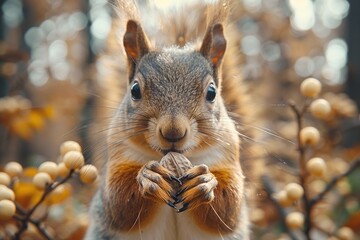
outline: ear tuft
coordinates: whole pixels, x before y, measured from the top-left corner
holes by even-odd
[[[209,27],[202,43],[202,45],[200,49],[200,53],[206,58],[207,58],[214,68],[218,67],[224,55],[226,47],[226,40],[224,36],[223,30],[223,26],[220,24],[216,24],[214,25]]]

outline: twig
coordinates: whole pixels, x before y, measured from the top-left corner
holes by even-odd
[[[20,205],[16,202],[14,202],[16,207],[16,211],[20,213],[22,215],[26,215],[26,210]]]
[[[29,219],[29,222],[33,224],[44,238],[48,240],[51,240],[51,238],[46,231],[41,225],[41,221],[35,221],[31,219]]]
[[[349,175],[359,167],[360,167],[360,159],[358,159],[352,163],[346,172],[343,173],[332,178],[332,180],[327,184],[325,189],[320,193],[309,201],[309,205],[312,207],[317,203],[323,199],[325,195],[333,189],[338,181],[345,177]]]
[[[32,215],[36,210],[44,201],[49,194],[59,186],[63,184],[71,178],[75,170],[71,170],[68,176],[61,180],[61,181],[48,185],[45,189],[43,194],[38,202],[27,212],[18,205],[16,205],[18,212],[23,215],[25,215],[21,217],[17,216],[13,218],[16,220],[21,222],[21,226],[17,232],[14,237],[15,240],[20,240],[20,238],[24,231],[28,228],[28,224],[29,222],[35,226],[43,237],[48,240],[52,239],[51,238],[46,232],[46,230],[41,226],[41,222],[38,222],[32,219],[31,218]]]
[[[297,240],[297,238],[293,232],[289,229],[286,223],[286,216],[287,214],[284,208],[282,208],[274,196],[275,190],[271,180],[270,177],[266,176],[262,176],[261,179],[265,190],[269,196],[270,199],[276,208],[280,216],[280,221],[282,225],[284,230],[289,236],[292,240]]]
[[[307,110],[309,106],[306,102],[304,106],[303,106],[301,110],[296,107],[295,103],[289,101],[289,105],[296,117],[297,127],[298,127],[297,132],[297,146],[299,153],[299,158],[300,172],[299,176],[300,180],[300,183],[304,190],[303,199],[304,209],[305,215],[304,232],[306,239],[310,240],[310,231],[312,227],[312,224],[310,216],[311,216],[312,206],[309,202],[309,198],[307,192],[306,180],[307,174],[306,168],[305,153],[305,148],[302,144],[301,142],[300,133],[303,127],[303,116]]]
[[[303,108],[299,110],[294,103],[289,103],[290,107],[295,114],[298,128],[297,134],[298,148],[299,154],[300,174],[299,174],[301,186],[304,188],[304,193],[303,198],[305,217],[304,232],[306,239],[310,240],[310,232],[312,228],[311,215],[312,210],[315,205],[324,198],[325,195],[332,190],[338,181],[352,173],[356,168],[360,167],[360,159],[356,160],[349,168],[346,172],[335,177],[329,182],[324,190],[316,196],[311,199],[310,200],[307,193],[306,176],[307,178],[305,155],[305,147],[301,144],[300,133],[302,127],[302,122],[303,116],[307,110],[309,105],[305,104]]]

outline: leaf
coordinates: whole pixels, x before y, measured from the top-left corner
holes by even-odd
[[[14,185],[13,190],[15,194],[15,199],[17,203],[18,203],[25,208],[28,208],[34,205],[41,197],[43,193],[43,191],[38,189],[34,184],[27,182],[16,182]]]
[[[72,188],[70,184],[66,184],[66,183],[57,187],[54,191],[49,194],[46,200],[46,204],[51,205],[58,204],[63,202],[71,196],[72,192]]]
[[[41,110],[42,115],[46,118],[49,119],[53,119],[55,117],[55,113],[54,108],[50,105],[43,107]]]
[[[23,174],[24,177],[32,178],[38,171],[38,169],[34,167],[28,167],[24,169]]]
[[[9,125],[10,125],[10,131],[22,138],[28,140],[32,136],[32,132],[30,127],[29,126],[27,121],[22,117],[15,117],[17,118],[13,118]]]
[[[350,216],[346,222],[345,226],[347,226],[351,228],[355,231],[359,231],[360,229],[360,211],[358,211],[356,212]]]
[[[36,130],[39,130],[43,128],[45,124],[44,119],[41,113],[35,110],[33,110],[28,114],[27,118],[27,122],[30,127]]]

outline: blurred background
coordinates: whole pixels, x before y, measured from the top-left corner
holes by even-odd
[[[19,161],[25,166],[36,166],[45,161],[55,161],[59,154],[59,144],[68,139],[79,141],[84,146],[86,159],[91,160],[90,128],[94,117],[94,105],[100,96],[98,89],[102,80],[96,76],[107,70],[101,61],[96,61],[106,49],[106,40],[111,29],[113,12],[106,0],[0,0],[0,164],[12,161]],[[269,129],[289,139],[294,138],[296,129],[293,117],[284,104],[289,99],[297,100],[302,99],[297,89],[302,80],[309,77],[315,77],[323,83],[324,91],[322,97],[330,102],[336,117],[328,120],[322,128],[328,141],[318,152],[329,155],[331,150],[332,158],[343,158],[342,162],[348,162],[360,156],[360,128],[357,108],[360,104],[360,1],[356,0],[239,0],[241,5],[237,25],[242,38],[238,43],[241,50],[243,77],[258,98],[254,101],[265,109],[263,115],[266,119],[264,129]],[[268,145],[266,151],[269,162],[294,165],[294,153],[288,153],[289,143],[276,140],[276,144]],[[354,184],[351,209],[360,210],[359,203],[354,208],[354,200],[359,199],[359,184]],[[351,214],[342,212],[343,218],[336,223],[342,225]],[[166,9],[168,1],[157,1]],[[275,139],[270,134],[265,141],[269,143]],[[353,229],[360,229],[359,220]]]
[[[102,52],[111,27],[112,15],[111,8],[106,0],[1,0],[0,25],[0,112],[14,111],[13,107],[32,108],[32,114],[26,116],[8,115],[0,116],[0,162],[12,159],[20,159],[25,162],[41,162],[43,158],[56,158],[58,145],[65,139],[76,139],[86,143],[86,131],[92,112],[91,107],[97,97],[95,87],[99,84],[95,74],[104,70],[104,65],[96,63],[96,59]],[[238,26],[242,36],[240,46],[244,63],[242,67],[245,80],[253,83],[262,98],[258,100],[260,104],[268,103],[268,97],[273,104],[282,103],[293,93],[288,88],[311,76],[320,79],[326,87],[336,91],[345,91],[358,105],[360,101],[360,48],[360,31],[358,30],[360,3],[354,0],[239,0],[242,6]],[[19,96],[11,101],[7,96]],[[269,111],[273,111],[275,107],[268,105]],[[166,7],[166,1],[158,1]]]

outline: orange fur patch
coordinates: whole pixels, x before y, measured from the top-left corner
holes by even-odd
[[[200,228],[208,232],[215,234],[223,233],[224,234],[232,232],[240,222],[241,217],[239,217],[243,192],[242,185],[243,185],[242,180],[235,171],[235,169],[222,169],[213,170],[209,169],[215,176],[218,182],[218,184],[214,192],[215,197],[214,201],[209,204],[204,204],[192,210],[190,210],[193,216],[195,221]]]
[[[136,177],[142,165],[137,165],[129,163],[122,163],[120,164],[113,164],[110,168],[108,176],[108,190],[104,199],[104,206],[107,213],[106,216],[111,219],[107,219],[113,228],[117,230],[131,232],[140,230],[148,225],[153,219],[158,208],[158,204],[152,200],[143,198],[139,190],[139,186],[136,180]]]

